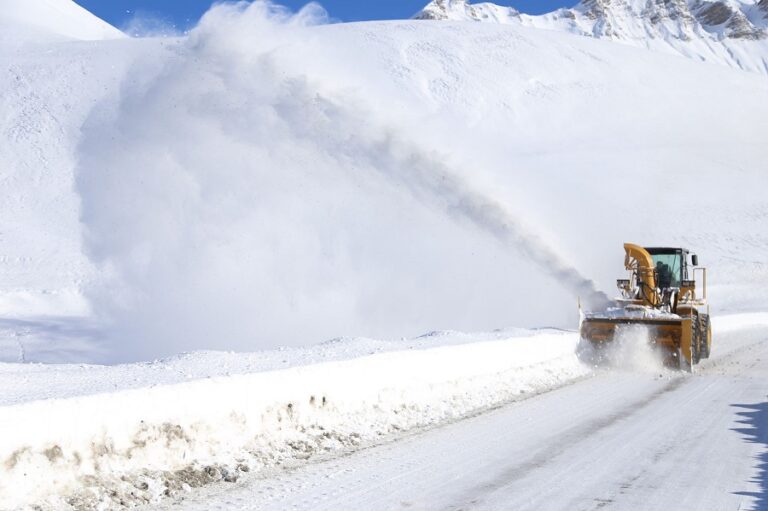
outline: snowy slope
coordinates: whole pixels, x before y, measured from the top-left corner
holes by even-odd
[[[523,14],[511,7],[504,7],[489,3],[472,3],[468,0],[434,0],[413,17],[426,20],[455,20],[515,24],[605,39],[702,60],[727,64],[742,69],[764,73],[768,72],[768,3],[748,0],[661,0],[653,2],[642,0],[584,0],[571,9],[562,8],[547,14],[536,16]]]
[[[4,143],[0,144],[0,179],[3,195],[0,205],[0,308],[2,317],[80,313],[87,309],[77,285],[89,275],[90,266],[82,251],[77,197],[73,190],[74,151],[80,135],[80,127],[92,108],[103,97],[115,92],[135,53],[143,44],[138,41],[79,42],[74,39],[123,38],[121,34],[68,0],[60,1],[31,0],[22,2],[11,1],[0,4],[0,64],[6,72],[0,73],[0,131]],[[114,48],[126,48],[119,58],[115,58]]]
[[[623,241],[689,246],[709,265],[712,302],[723,310],[752,292],[751,307],[765,306],[765,288],[750,284],[766,274],[759,257],[766,246],[766,202],[756,191],[767,186],[762,164],[768,157],[762,134],[768,118],[768,88],[764,76],[569,34],[497,24],[400,22],[276,29],[244,16],[205,24],[175,56],[152,65],[148,83],[126,84],[120,102],[100,110],[84,128],[78,181],[93,259],[110,266],[117,280],[90,290],[100,313],[114,318],[118,349],[136,349],[138,357],[209,347],[222,338],[226,347],[249,351],[256,344],[295,344],[339,336],[399,337],[416,335],[435,328],[474,331],[497,326],[575,326],[575,297],[588,298],[592,282],[610,293],[621,271]],[[166,97],[207,108],[177,109]],[[272,39],[250,36],[254,23]],[[184,325],[168,325],[165,317],[185,317]],[[731,294],[718,291],[741,284],[747,288]]]
[[[116,39],[126,37],[123,33],[95,16],[71,0],[0,0],[0,26],[3,31],[2,39],[8,40],[12,37],[28,37],[38,39],[48,37],[53,37],[80,40],[93,40]]]
[[[0,75],[0,108],[4,114],[0,121],[0,132],[7,143],[0,144],[0,176],[4,190],[4,199],[0,203],[0,304],[3,316],[76,312],[84,308],[76,285],[88,276],[89,264],[82,251],[77,196],[73,192],[74,151],[80,135],[80,127],[93,106],[105,95],[113,93],[130,62],[130,56],[115,60],[112,50],[83,43],[71,43],[32,51],[17,49],[0,52],[0,62],[8,72]]]
[[[188,39],[52,44],[47,52],[19,52],[2,96],[4,132],[15,144],[0,147],[7,180],[3,235],[2,316],[71,313],[88,309],[77,298],[83,289],[108,329],[90,360],[145,359],[198,349],[251,350],[279,345],[305,345],[340,336],[409,337],[436,329],[474,331],[507,326],[576,326],[575,296],[587,297],[593,284],[611,294],[614,279],[621,276],[622,242],[688,246],[710,267],[711,297],[716,310],[762,310],[767,302],[761,258],[767,244],[764,160],[768,157],[762,137],[768,116],[768,88],[762,76],[554,31],[493,24],[399,22],[308,27],[314,16],[278,21],[254,9],[243,14],[220,8]],[[50,332],[39,321],[3,327],[5,359],[56,360]],[[77,218],[82,213],[88,237],[83,247]],[[638,209],[634,194],[646,196],[646,209]]]

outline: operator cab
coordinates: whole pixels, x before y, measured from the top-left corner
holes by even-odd
[[[696,254],[691,256],[689,250],[681,248],[672,248],[646,247],[645,250],[652,256],[657,274],[657,286],[662,289],[675,288],[683,287],[683,282],[689,279],[688,272],[689,260],[691,266],[696,266],[697,260]]]

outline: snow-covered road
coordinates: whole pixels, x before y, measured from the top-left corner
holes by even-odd
[[[606,371],[563,388],[462,421],[340,458],[290,471],[215,487],[180,506],[186,511],[210,510],[359,509],[719,509],[768,509],[768,383],[768,331],[765,327],[722,332],[712,359],[703,362],[694,375]]]

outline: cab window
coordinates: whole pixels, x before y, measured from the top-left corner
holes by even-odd
[[[677,253],[659,254],[652,255],[658,279],[657,286],[661,288],[680,287],[681,281],[681,254]]]

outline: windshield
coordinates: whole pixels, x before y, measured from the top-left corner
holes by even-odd
[[[670,254],[656,254],[652,255],[658,279],[657,285],[659,288],[680,287],[681,273],[681,253],[672,253]]]

